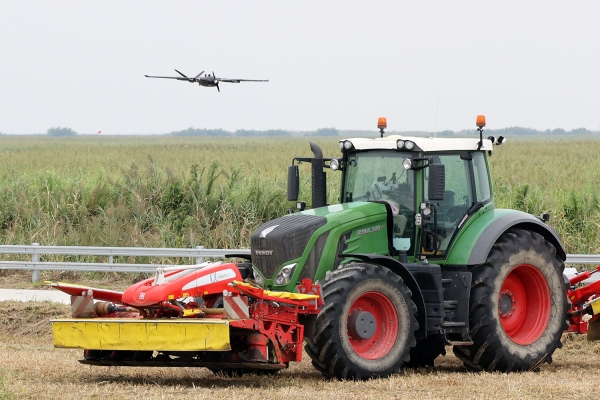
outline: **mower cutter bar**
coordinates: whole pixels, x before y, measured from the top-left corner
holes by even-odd
[[[192,359],[188,360],[180,360],[176,359],[166,360],[161,360],[151,359],[146,361],[142,360],[123,360],[115,359],[115,360],[103,358],[104,359],[88,359],[78,360],[81,364],[97,366],[115,366],[144,367],[202,367],[216,369],[223,369],[227,368],[238,369],[265,370],[279,370],[288,367],[284,364],[248,362],[209,362]]]
[[[75,319],[51,320],[55,348],[74,348],[92,350],[108,350],[153,351],[227,351],[231,350],[228,320],[216,319],[154,319],[150,320],[125,318],[92,318],[88,319],[79,318]]]

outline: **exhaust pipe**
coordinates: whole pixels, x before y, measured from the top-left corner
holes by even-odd
[[[326,174],[324,170],[323,152],[317,144],[310,142],[310,147],[315,157],[311,160],[312,170],[312,208],[316,208],[326,206]]]

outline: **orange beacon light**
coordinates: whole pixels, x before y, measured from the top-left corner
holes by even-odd
[[[388,128],[387,127],[387,122],[385,117],[379,117],[378,120],[377,126],[380,130],[381,137],[383,138],[384,133],[384,129]]]
[[[482,128],[486,126],[486,122],[485,117],[484,115],[478,115],[476,119],[476,126],[480,128]]]

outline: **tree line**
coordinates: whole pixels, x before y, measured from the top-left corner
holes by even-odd
[[[224,129],[200,129],[191,127],[186,129],[169,133],[168,135],[175,136],[224,136],[247,137],[286,137],[297,136],[291,131],[281,129],[261,130],[250,130],[240,129],[233,132],[222,130]],[[339,136],[339,131],[335,128],[321,128],[313,132],[305,134],[305,136]]]
[[[229,131],[221,129],[210,129],[189,127],[187,129],[166,133],[167,136],[188,136],[211,137],[287,137],[298,136],[297,132],[282,129],[260,130],[251,130],[241,129],[234,131]],[[499,129],[487,129],[483,132],[487,135],[519,137],[517,136],[582,135],[600,134],[600,132],[591,131],[585,128],[578,128],[568,131],[560,128],[543,130],[519,127],[510,127]],[[446,130],[438,132],[396,132],[388,131],[386,135],[397,134],[401,134],[407,136],[428,136],[451,137],[478,136],[479,134],[477,130],[463,130],[459,131]],[[357,131],[351,131],[339,130],[335,128],[321,128],[314,131],[304,132],[303,136],[337,137],[343,135],[365,136],[375,135],[379,134],[375,130],[371,131],[362,131],[357,135]],[[71,128],[61,126],[48,129],[45,135],[55,137],[71,137],[79,134]]]

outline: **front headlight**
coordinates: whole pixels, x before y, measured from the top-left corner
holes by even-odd
[[[264,285],[264,279],[262,275],[257,270],[253,268],[253,272],[254,280],[259,286],[263,287]]]
[[[338,159],[332,159],[330,162],[330,169],[334,171],[336,171],[340,169],[340,163]]]
[[[295,268],[297,264],[295,263],[286,266],[282,268],[275,278],[275,284],[280,285],[284,285],[289,283],[293,274]]]

